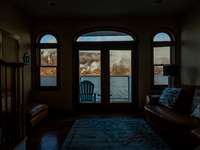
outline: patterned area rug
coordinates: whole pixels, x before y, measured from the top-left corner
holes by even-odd
[[[80,150],[78,149],[87,150],[142,150],[156,150],[160,149],[165,150],[171,149],[151,128],[143,119],[77,119],[74,124],[65,141],[60,150]]]

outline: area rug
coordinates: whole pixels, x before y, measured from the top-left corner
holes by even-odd
[[[74,124],[72,128],[64,142],[60,150],[118,150],[156,150],[160,149],[165,150],[171,149],[159,136],[156,132],[152,130],[150,126],[142,119],[77,119]]]

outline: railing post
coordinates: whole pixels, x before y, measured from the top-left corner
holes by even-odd
[[[2,86],[0,86],[0,128],[1,130],[3,126],[2,115]],[[2,83],[2,69],[1,71],[2,67],[0,65],[0,80]],[[1,140],[0,143],[1,145]],[[1,135],[0,134],[0,136],[1,136]]]
[[[129,74],[127,75],[128,79],[128,101],[130,101],[130,75]]]
[[[22,108],[21,113],[22,111],[22,121],[21,119],[22,127],[22,131],[21,129],[22,133],[22,139],[26,138],[25,137],[25,106],[24,101],[25,103],[24,92],[24,69],[22,66],[22,100],[21,104]]]
[[[79,84],[81,81],[81,75],[79,75]]]

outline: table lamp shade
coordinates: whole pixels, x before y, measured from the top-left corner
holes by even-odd
[[[163,75],[166,76],[177,76],[178,74],[178,66],[176,65],[170,65],[166,66],[163,66]]]

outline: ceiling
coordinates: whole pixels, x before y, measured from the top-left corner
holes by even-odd
[[[178,15],[182,13],[197,2],[198,0],[160,0],[163,2],[156,3],[157,0],[9,0],[20,9],[26,13],[30,16],[34,18],[74,18],[97,17],[125,17],[148,16],[167,16]],[[48,5],[47,2],[54,2],[56,5]]]

